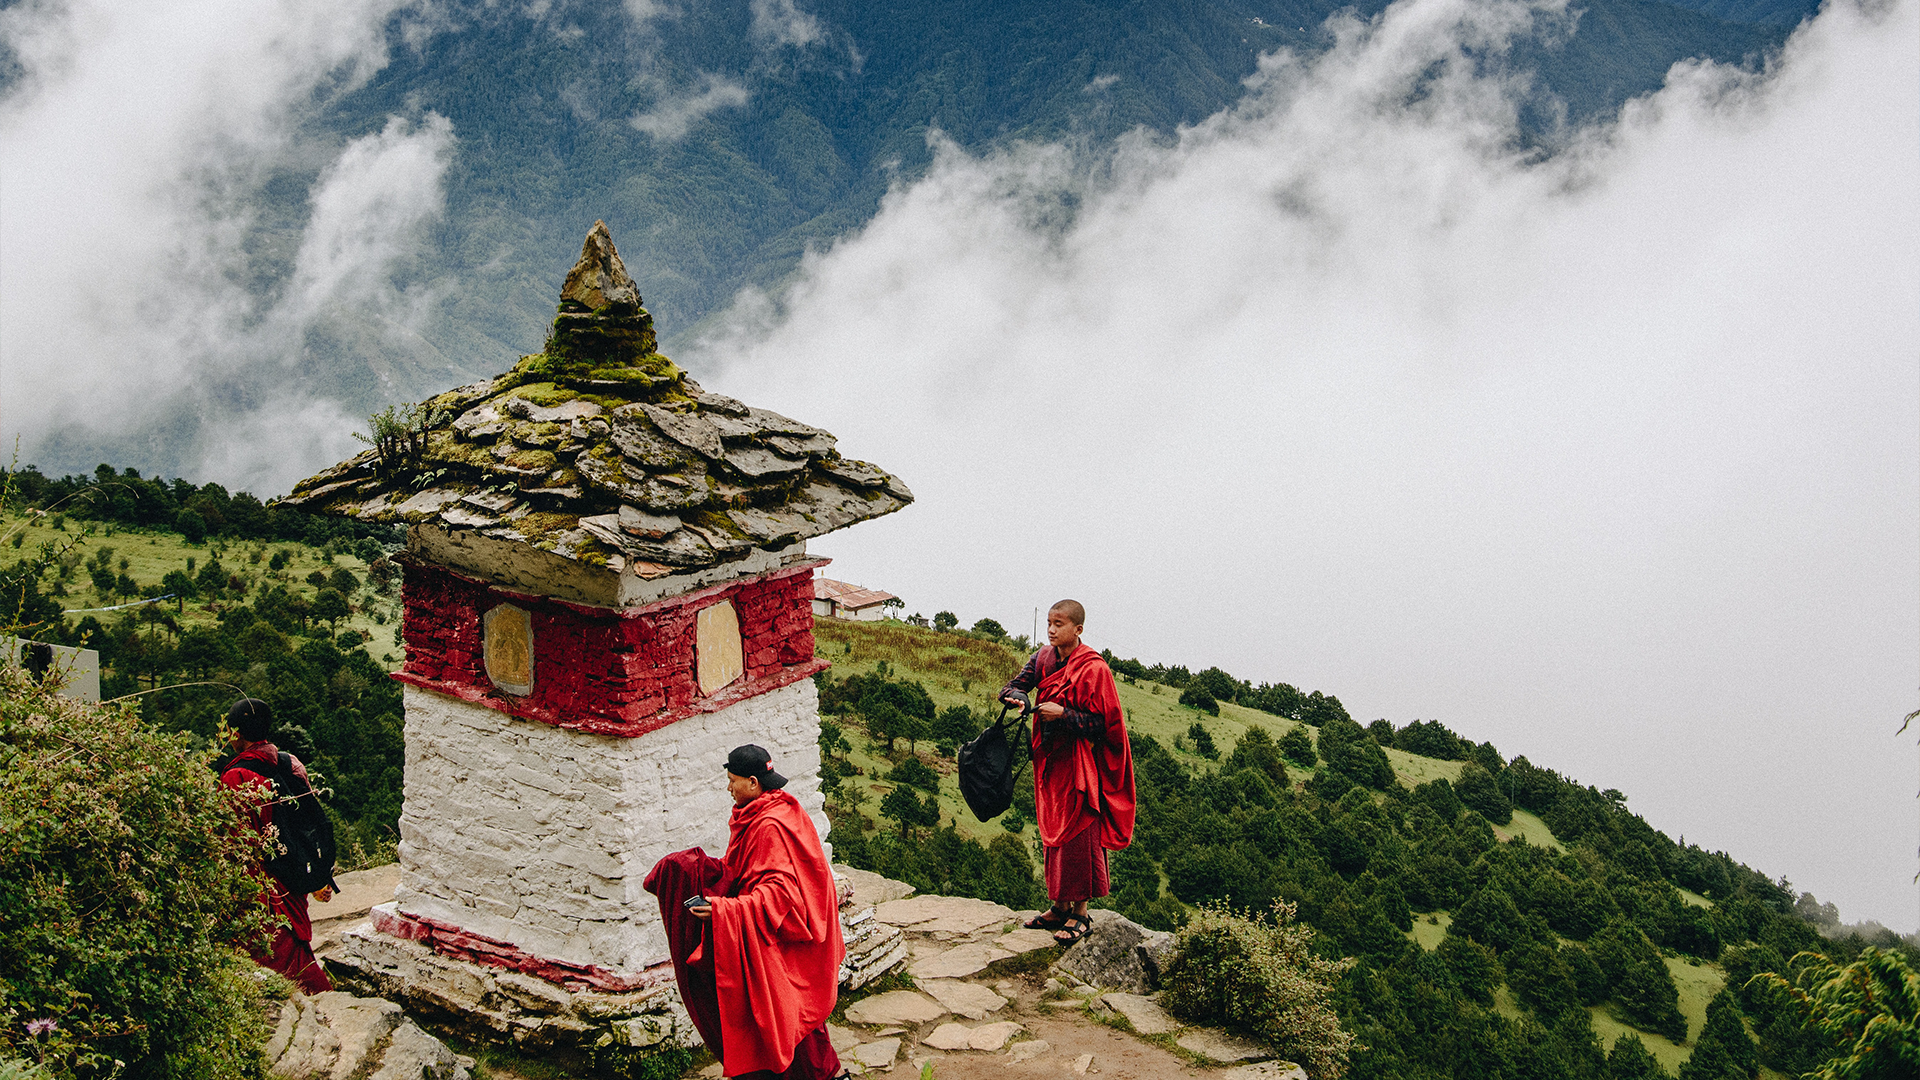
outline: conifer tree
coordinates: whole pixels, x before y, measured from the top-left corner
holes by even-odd
[[[1608,1057],[1607,1074],[1610,1080],[1669,1080],[1669,1075],[1651,1053],[1637,1034],[1629,1033],[1618,1036]]]

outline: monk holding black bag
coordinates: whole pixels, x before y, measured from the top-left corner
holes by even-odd
[[[1080,641],[1085,621],[1084,607],[1075,600],[1061,600],[1048,611],[1048,646],[1041,648],[1000,694],[1001,700],[1022,705],[1029,690],[1034,693],[1032,748],[1037,823],[1044,851],[1046,887],[1053,907],[1025,924],[1031,928],[1053,930],[1061,943],[1075,942],[1088,931],[1087,900],[1110,893],[1106,852],[1129,846],[1135,821],[1135,788],[1128,737],[1112,672],[1100,654]]]

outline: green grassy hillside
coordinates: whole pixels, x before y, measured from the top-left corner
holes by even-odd
[[[1624,797],[1579,786],[1551,771],[1434,728],[1358,727],[1334,703],[1317,726],[1227,700],[1214,715],[1180,704],[1180,688],[1125,675],[1118,686],[1134,747],[1141,816],[1133,846],[1112,856],[1114,895],[1098,902],[1151,925],[1176,926],[1193,904],[1225,902],[1258,910],[1275,899],[1294,903],[1329,952],[1360,959],[1343,992],[1342,1016],[1371,1048],[1355,1058],[1354,1076],[1607,1076],[1607,1057],[1623,1039],[1638,1039],[1669,1074],[1677,1074],[1697,1049],[1716,995],[1744,1010],[1765,1077],[1807,1068],[1809,1049],[1783,1026],[1778,1004],[1746,986],[1751,972],[1778,969],[1800,948],[1834,948],[1791,912],[1792,893],[1725,855],[1676,844],[1624,808]],[[951,750],[930,733],[914,743],[871,738],[862,726],[890,683],[918,686],[896,698],[931,720],[963,707],[974,730],[991,718],[995,693],[1026,659],[1010,642],[901,624],[816,620],[817,653],[835,664],[821,680],[831,722],[848,735],[842,778],[829,775],[832,836],[843,858],[933,888],[1038,904],[1031,886],[1009,876],[1008,852],[1035,856],[1033,829],[1016,808],[994,822],[976,822],[958,795]],[[937,774],[939,824],[912,823],[889,809],[890,775],[911,760]],[[1274,754],[1297,731],[1315,747],[1312,764]],[[1424,747],[1457,746],[1443,758],[1394,747],[1396,738]],[[1529,1064],[1458,1072],[1464,1059]],[[1240,686],[1239,699],[1266,702],[1288,698]],[[1211,755],[1194,744],[1196,723],[1212,743]]]
[[[386,557],[398,548],[396,532],[264,506],[250,495],[178,481],[166,483],[102,466],[94,475],[53,481],[28,469],[7,476],[7,505],[0,521],[0,626],[17,626],[26,637],[98,650],[102,665],[101,693],[108,699],[132,696],[143,718],[159,729],[189,733],[210,761],[219,753],[218,726],[231,702],[242,693],[269,701],[277,720],[273,741],[303,758],[330,796],[347,869],[391,860],[402,794],[404,758],[401,694],[387,675],[401,662],[399,569]]]
[[[214,560],[239,578],[248,592],[277,585],[311,604],[323,586],[308,581],[309,575],[345,569],[362,583],[350,600],[351,612],[334,624],[335,636],[357,634],[363,650],[389,670],[398,670],[402,653],[398,639],[399,603],[397,590],[382,594],[371,586],[367,560],[346,550],[331,551],[298,541],[205,541],[194,545],[175,532],[101,523],[73,550],[79,557],[67,573],[53,572],[47,591],[73,622],[90,615],[102,623],[136,615],[138,609],[125,607],[139,598],[167,593],[161,582],[171,570],[196,574]],[[77,539],[89,523],[67,518],[56,528],[52,515],[14,514],[0,517],[0,535],[21,537],[23,549]],[[180,631],[218,627],[220,612],[231,608],[231,602],[203,597],[190,600],[165,600],[156,606],[173,617],[174,627],[162,627],[157,631],[175,637]],[[116,573],[126,573],[139,589],[134,601],[116,591],[99,592],[87,577],[86,562],[107,550]],[[275,571],[269,564],[274,555],[284,553],[286,565]],[[119,612],[94,609],[119,606]]]

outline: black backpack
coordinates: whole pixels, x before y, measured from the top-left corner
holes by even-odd
[[[303,894],[334,887],[333,875],[336,853],[333,827],[310,784],[305,783],[293,769],[291,755],[280,750],[276,763],[270,770],[257,761],[235,760],[226,767],[245,769],[270,781],[276,791],[272,822],[278,833],[277,853],[262,863],[269,874],[291,891]]]
[[[1005,812],[1012,802],[1017,744],[1026,742],[1026,729],[1023,721],[1015,730],[1015,738],[1010,739],[1006,725],[1007,713],[1014,705],[1005,702],[999,719],[958,750],[958,781],[961,793],[977,819],[984,822]],[[1022,707],[1019,719],[1024,721],[1028,710]]]

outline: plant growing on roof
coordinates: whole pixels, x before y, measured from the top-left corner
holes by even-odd
[[[425,448],[428,429],[446,423],[449,418],[423,404],[407,404],[398,406],[391,406],[368,417],[372,435],[353,432],[355,438],[373,447],[377,453],[376,469],[382,476],[389,476],[417,462]]]

